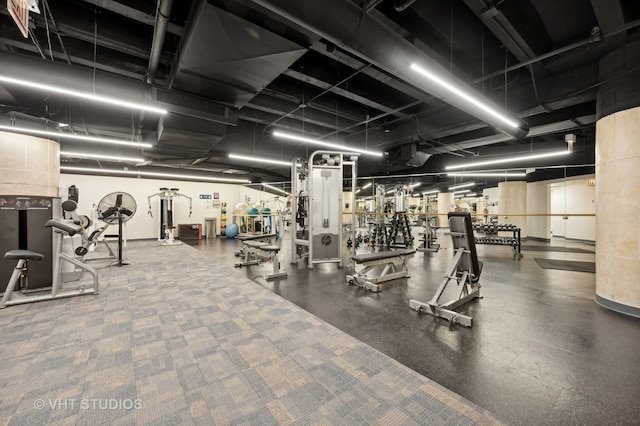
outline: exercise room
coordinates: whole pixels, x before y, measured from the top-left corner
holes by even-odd
[[[640,411],[640,217],[640,78],[640,6],[633,0],[598,1],[332,0],[87,1],[9,0],[0,15],[0,230],[0,356],[5,360],[0,389],[0,424],[113,424],[386,425],[636,425]]]

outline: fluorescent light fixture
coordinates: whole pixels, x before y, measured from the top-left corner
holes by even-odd
[[[114,98],[94,94],[85,92],[81,92],[50,85],[42,84],[25,80],[0,75],[0,82],[8,83],[36,89],[52,92],[84,99],[97,102],[109,104],[126,108],[135,109],[161,114],[167,114],[168,110],[138,103],[126,101]]]
[[[137,162],[141,162],[146,160],[140,157],[127,157],[111,155],[92,154],[86,153],[71,152],[65,151],[61,151],[60,155],[64,157],[79,158],[97,159],[110,160],[120,161]]]
[[[241,179],[223,178],[204,176],[175,174],[167,173],[145,171],[127,170],[115,170],[92,168],[60,166],[60,170],[64,170],[72,172],[79,172],[102,173],[121,175],[149,176],[158,177],[162,177],[182,179],[188,179],[200,181],[226,182],[233,183],[251,183],[251,180]]]
[[[358,189],[354,192],[357,194],[362,191],[362,188]]]
[[[525,156],[511,157],[503,159],[492,160],[480,162],[466,163],[465,164],[449,166],[445,167],[445,170],[450,170],[464,168],[475,167],[496,164],[529,160],[558,156],[567,155],[571,153],[566,150],[562,151],[557,151],[540,154],[526,155]]]
[[[370,187],[372,184],[372,182],[370,182],[368,183],[362,187],[362,189],[366,189]]]
[[[457,194],[461,194],[470,192],[469,188],[464,190],[456,191],[453,193],[455,197]]]
[[[454,186],[447,188],[450,190],[454,190],[467,187],[473,186],[477,183],[474,182],[470,182],[472,183],[468,183]]]
[[[49,131],[38,130],[9,126],[0,125],[0,130],[4,130],[10,132],[14,132],[32,134],[46,136],[58,137],[67,139],[80,140],[102,143],[129,146],[137,148],[151,148],[153,145],[146,143],[132,142],[128,141],[83,135],[79,135],[68,133],[64,133]]]
[[[440,192],[440,190],[436,190],[438,189],[434,190],[433,190],[422,192],[422,195],[436,194]]]
[[[518,128],[518,124],[504,115],[491,108],[481,101],[476,99],[449,83],[414,63],[415,64],[411,64],[410,68],[432,81],[443,87],[453,93],[480,109],[488,113],[508,125],[514,128]]]
[[[243,160],[248,161],[265,163],[286,166],[291,168],[291,162],[284,161],[258,157],[249,156],[233,154],[229,154],[229,158]]]
[[[286,196],[290,195],[291,194],[287,192],[274,186],[265,183],[261,183],[262,186],[276,191],[281,193]]]
[[[274,131],[273,134],[274,136],[286,139],[309,143],[330,148],[344,151],[360,153],[379,157],[383,156],[383,152],[378,152],[349,147],[345,145],[331,143],[292,134],[279,131]]]
[[[417,187],[421,185],[421,183],[414,183],[416,184],[412,184],[407,187],[411,189]]]
[[[464,172],[459,173],[448,173],[447,176],[450,177],[466,177],[464,176],[471,177],[525,177],[527,173],[521,172],[480,172],[476,173],[470,172],[468,173]]]

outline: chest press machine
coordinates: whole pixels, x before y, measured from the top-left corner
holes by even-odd
[[[410,308],[419,312],[423,312],[446,319],[452,324],[458,323],[468,327],[472,326],[472,317],[455,311],[459,307],[480,296],[479,292],[480,288],[479,280],[482,269],[482,262],[478,260],[472,226],[471,215],[467,212],[449,212],[448,217],[450,230],[454,251],[454,257],[447,270],[443,281],[430,301],[425,303],[415,300],[410,300]],[[451,281],[456,281],[457,286],[453,299],[443,303],[439,301]]]

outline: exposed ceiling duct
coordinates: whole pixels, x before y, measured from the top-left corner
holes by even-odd
[[[498,130],[514,138],[521,138],[527,134],[528,128],[524,122],[517,120],[517,128],[508,125],[484,110],[480,109],[447,89],[424,78],[410,68],[414,62],[427,69],[437,76],[445,78],[463,92],[483,101],[485,98],[458,78],[450,75],[449,71],[417,47],[387,27],[353,3],[347,0],[327,0],[320,2],[313,0],[302,0],[294,2],[283,0],[252,0],[256,3],[280,15],[284,18],[322,37],[381,69],[426,91],[455,107],[491,125]]]
[[[171,84],[173,88],[211,98],[241,108],[306,52],[307,49],[244,19],[209,4],[205,1],[200,1],[194,8],[183,39],[178,62],[174,69]]]

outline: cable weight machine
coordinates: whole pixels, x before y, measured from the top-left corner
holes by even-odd
[[[169,245],[174,243],[174,238],[173,231],[175,228],[173,214],[173,202],[176,197],[184,197],[189,199],[189,217],[191,217],[192,211],[192,198],[180,193],[178,188],[159,188],[160,192],[152,195],[148,196],[148,214],[153,217],[152,213],[151,198],[157,196],[159,197],[160,201],[159,207],[160,215],[159,230],[158,241],[161,241],[163,245]]]

